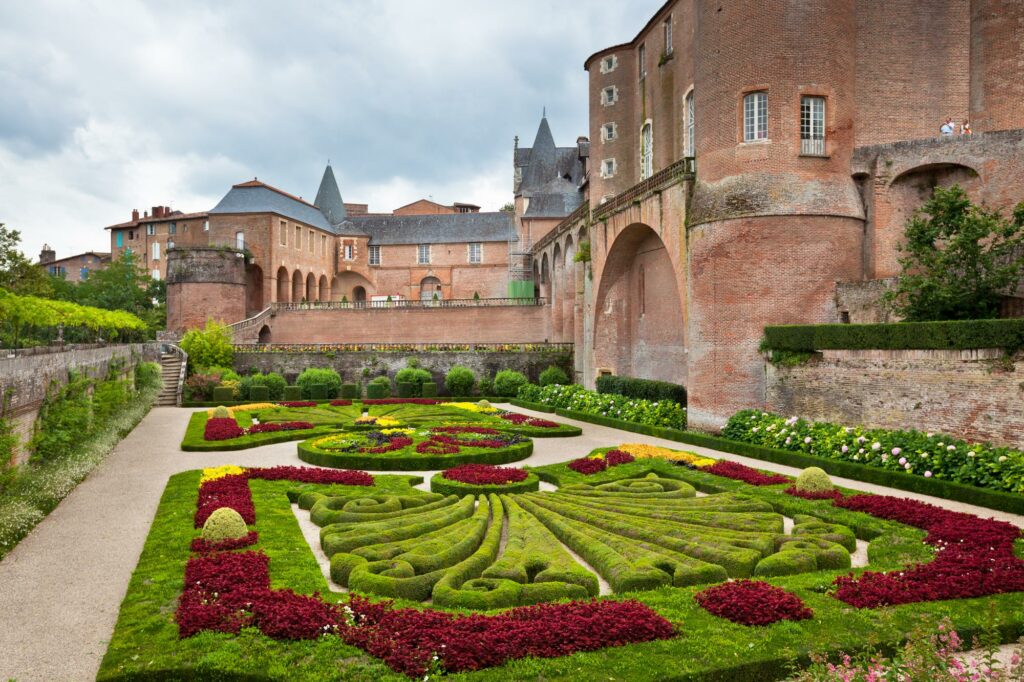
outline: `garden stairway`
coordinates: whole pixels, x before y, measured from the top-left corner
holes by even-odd
[[[181,373],[182,359],[177,353],[162,353],[160,359],[161,370],[162,388],[156,402],[157,406],[178,406],[178,385]]]

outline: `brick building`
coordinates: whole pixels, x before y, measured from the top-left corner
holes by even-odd
[[[81,282],[88,278],[90,273],[99,270],[104,269],[111,259],[111,253],[89,251],[84,253],[57,259],[55,251],[45,244],[40,253],[38,265],[46,270],[49,275],[63,278],[70,282]]]

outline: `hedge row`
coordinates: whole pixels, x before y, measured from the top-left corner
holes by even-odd
[[[499,465],[519,461],[530,456],[533,450],[532,440],[527,442],[498,449],[490,449],[476,453],[461,453],[446,455],[435,455],[417,454],[393,456],[389,454],[339,453],[327,452],[314,448],[307,442],[298,443],[298,456],[302,461],[320,466],[377,471],[425,471],[450,468],[459,464],[478,463]]]
[[[966,503],[996,510],[1024,515],[1024,496],[984,489],[973,486],[878,469],[859,464],[748,444],[708,434],[654,427],[556,408],[554,414],[577,420],[657,437],[802,469],[812,466],[821,468],[831,475]],[[552,408],[516,399],[512,403],[518,407],[552,413]]]
[[[206,441],[204,435],[208,415],[204,412],[196,412],[191,417],[184,437],[180,445],[180,450],[202,452],[239,450],[327,434],[337,430],[330,426],[318,426],[313,429],[269,432],[248,435],[225,441]]]
[[[441,403],[452,402],[477,402],[482,400],[494,403],[502,403],[511,402],[508,397],[494,396],[447,396],[445,397],[431,397]],[[246,399],[248,400],[238,400],[218,402],[212,401],[195,401],[183,400],[181,407],[191,408],[224,406],[228,407],[236,405],[248,404],[255,401]],[[317,400],[318,404],[329,404],[331,400]],[[357,398],[352,401],[355,403],[361,402],[361,399]],[[380,398],[387,398],[390,396],[385,395]],[[295,398],[296,402],[302,398]],[[367,399],[371,399],[371,396],[366,396]],[[282,402],[280,401],[269,401],[272,402]]]
[[[914,349],[952,349],[1003,348],[1013,350],[1024,348],[1024,319],[980,320],[931,322],[912,322],[881,324],[838,324],[769,326],[765,328],[765,347],[772,350],[809,351],[832,349],[884,349],[891,350]]]
[[[431,492],[446,495],[455,495],[459,496],[470,495],[507,494],[534,492],[539,490],[539,478],[534,474],[530,473],[524,481],[502,484],[472,484],[448,479],[444,477],[444,472],[439,472],[432,477],[430,481]]]
[[[303,494],[298,501],[300,508],[310,510],[313,523],[320,527],[344,523],[377,521],[430,511],[454,505],[459,499],[435,494],[423,494],[412,496],[385,495],[381,494],[371,495],[356,493],[350,496],[330,496],[317,492]]]
[[[668,382],[613,375],[602,375],[596,379],[596,388],[599,393],[617,394],[629,397],[654,401],[669,400],[684,406],[687,404],[687,395],[685,386]]]

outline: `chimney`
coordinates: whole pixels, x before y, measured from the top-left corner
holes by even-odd
[[[160,206],[153,206],[152,209],[152,214],[153,218],[160,218],[162,215],[162,207]]]
[[[138,221],[140,217],[138,209],[133,209],[132,212],[131,217],[132,215],[132,221]]]
[[[44,244],[40,253],[39,259],[41,264],[45,264],[52,263],[55,259],[55,252],[48,244]]]

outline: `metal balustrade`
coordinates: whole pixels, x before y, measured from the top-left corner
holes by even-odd
[[[402,309],[436,309],[523,306],[531,307],[547,305],[547,298],[481,298],[479,299],[441,299],[435,300],[397,299],[389,301],[322,301],[293,303],[281,302],[272,303],[270,308],[274,311],[329,310],[379,310]]]
[[[284,353],[311,352],[315,353],[362,352],[451,352],[506,353],[510,352],[567,353],[573,352],[574,343],[538,343],[323,343],[289,344],[268,343],[232,344],[236,353]]]

